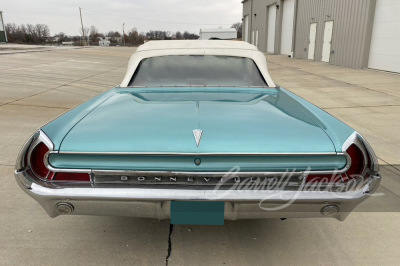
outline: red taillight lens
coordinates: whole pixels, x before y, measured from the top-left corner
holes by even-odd
[[[55,174],[52,180],[57,181],[81,181],[90,182],[90,175],[86,173],[67,173],[61,172],[63,173],[55,173]]]
[[[51,172],[45,165],[44,161],[46,153],[49,152],[49,148],[42,142],[35,146],[31,153],[30,162],[31,168],[36,177],[43,179],[47,179],[49,181],[58,181],[73,182],[77,181],[90,182],[90,175],[87,173],[57,173]]]
[[[356,178],[360,175],[361,175],[365,167],[365,162],[363,154],[361,150],[354,144],[353,144],[347,149],[346,153],[347,152],[351,158],[351,165],[349,169],[346,173],[347,175],[350,179],[355,178]]]
[[[49,171],[46,167],[44,163],[44,158],[49,149],[44,143],[39,143],[32,151],[30,159],[31,167],[35,175],[40,178],[45,179],[49,173]]]

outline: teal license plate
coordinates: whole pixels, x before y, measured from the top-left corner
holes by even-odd
[[[171,217],[170,215],[171,224],[192,225],[224,225],[224,202],[195,201],[171,201]]]

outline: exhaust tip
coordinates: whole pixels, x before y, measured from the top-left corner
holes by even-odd
[[[58,203],[56,206],[57,210],[62,214],[64,215],[69,214],[71,214],[74,210],[74,208],[72,204],[68,203]]]

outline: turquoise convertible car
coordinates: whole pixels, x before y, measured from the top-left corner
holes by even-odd
[[[265,56],[254,46],[244,42],[230,41],[152,41],[140,46],[130,59],[127,74],[120,85],[82,104],[40,128],[25,144],[17,160],[15,175],[20,187],[42,205],[51,218],[63,214],[128,216],[167,219],[176,224],[221,224],[226,220],[266,218],[317,217],[332,217],[342,221],[359,204],[376,190],[380,182],[377,158],[368,142],[353,129],[290,91],[275,85],[268,72]]]

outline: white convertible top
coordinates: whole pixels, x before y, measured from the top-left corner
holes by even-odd
[[[138,47],[135,53],[131,56],[126,74],[120,86],[121,87],[127,87],[139,63],[145,58],[172,55],[210,55],[233,56],[249,58],[253,60],[256,64],[268,85],[270,87],[276,87],[268,72],[266,59],[264,54],[258,50],[255,46],[243,41],[206,40],[164,40],[162,41],[150,41]]]
[[[258,51],[255,46],[243,41],[218,40],[161,40],[159,41],[150,41],[138,47],[137,52],[142,51],[148,50],[171,49],[205,49],[203,48],[212,49],[242,49]]]

